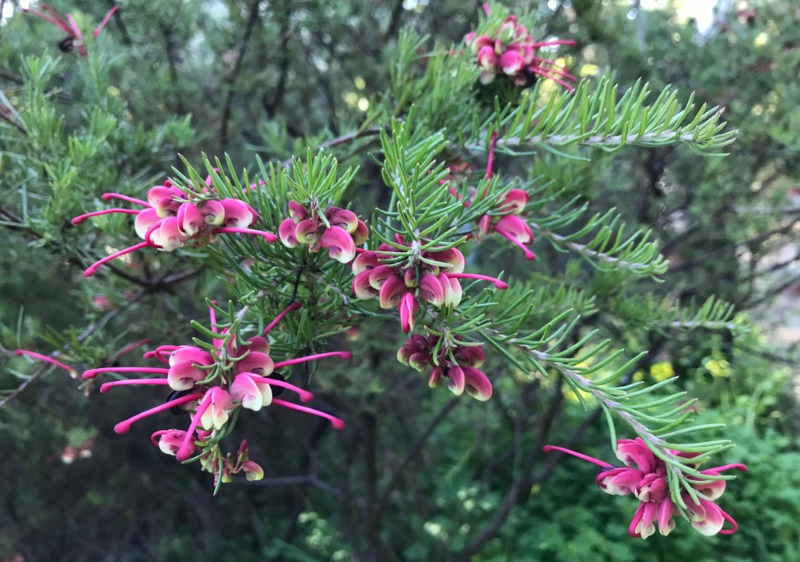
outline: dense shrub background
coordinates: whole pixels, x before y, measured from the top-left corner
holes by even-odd
[[[634,500],[609,497],[593,486],[594,469],[573,459],[540,459],[525,473],[520,459],[536,446],[573,440],[577,449],[612,460],[605,424],[596,413],[587,414],[556,381],[536,382],[491,362],[497,392],[491,403],[453,402],[447,393],[434,393],[394,362],[396,332],[377,320],[363,323],[344,341],[358,359],[352,366],[327,366],[318,394],[349,413],[356,431],[339,436],[306,419],[292,424],[245,422],[254,457],[265,458],[266,480],[229,485],[212,498],[205,473],[175,463],[142,438],[114,436],[111,427],[126,412],[136,411],[136,397],[86,395],[59,371],[35,382],[0,408],[0,560],[99,560],[234,559],[243,560],[442,560],[461,557],[484,528],[491,531],[473,560],[800,560],[800,495],[796,361],[766,327],[735,341],[723,334],[695,333],[668,340],[652,330],[629,329],[623,334],[631,350],[653,349],[639,375],[656,379],[667,368],[680,375],[679,384],[698,397],[700,418],[729,424],[724,434],[739,444],[722,462],[745,461],[751,470],[729,485],[722,503],[742,527],[737,535],[704,538],[680,522],[673,535],[641,541],[626,536]],[[12,106],[23,94],[24,56],[46,52],[62,58],[45,97],[57,98],[64,131],[77,131],[85,146],[69,146],[57,137],[30,140],[37,151],[19,156],[17,131],[0,120],[0,208],[17,211],[28,182],[44,181],[50,166],[74,166],[74,179],[45,204],[48,222],[33,233],[5,226],[0,257],[0,341],[6,349],[63,344],[58,332],[105,315],[91,305],[99,293],[123,304],[123,281],[87,286],[60,246],[77,240],[66,221],[78,212],[73,194],[84,184],[144,187],[178,163],[177,152],[196,162],[201,152],[229,155],[238,166],[251,165],[256,154],[267,160],[282,160],[328,137],[351,132],[382,98],[400,26],[409,26],[455,44],[477,23],[478,5],[454,1],[128,1],[91,47],[108,60],[110,76],[80,74],[93,67],[58,51],[59,30],[16,9],[0,26],[0,89]],[[573,37],[579,46],[565,63],[582,77],[609,74],[625,86],[642,77],[657,90],[670,83],[702,103],[725,106],[730,127],[740,131],[728,158],[703,160],[683,149],[629,150],[618,158],[562,164],[564,181],[583,187],[587,202],[612,201],[633,224],[652,227],[672,265],[663,282],[637,285],[640,294],[703,298],[716,293],[761,323],[780,313],[771,303],[797,311],[798,255],[793,242],[800,205],[789,197],[799,175],[800,15],[790,0],[747,4],[748,12],[726,11],[704,35],[670,9],[632,9],[629,2],[577,0],[541,2],[534,9],[549,33]],[[194,317],[184,297],[207,293],[220,281],[202,275],[187,284],[144,288],[136,305],[146,311],[135,324],[109,323],[119,341],[97,343],[98,354],[148,334],[155,340],[175,340],[173,320]],[[597,277],[597,321],[613,331],[617,316],[644,327],[648,321],[616,297],[613,278]],[[60,2],[55,8],[73,13],[85,31],[99,21],[110,2]],[[29,364],[4,357],[0,388],[15,389]],[[63,464],[61,451],[91,442],[91,456]],[[375,480],[385,482],[405,458],[388,497],[375,499]],[[510,486],[529,484],[511,506],[504,504]],[[557,261],[541,240],[536,247],[543,263]],[[365,188],[364,209],[382,194]],[[28,158],[25,174],[13,163]],[[369,173],[371,161],[354,156]],[[542,282],[559,282],[541,270]]]

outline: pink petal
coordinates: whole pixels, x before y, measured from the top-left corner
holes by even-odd
[[[485,373],[474,367],[464,366],[462,369],[464,374],[465,382],[465,389],[468,394],[480,401],[485,401],[491,398],[493,390],[492,385]]]
[[[371,251],[367,251],[359,254],[354,260],[351,266],[353,275],[357,275],[366,270],[375,268],[381,264],[377,253]]]
[[[637,487],[645,475],[643,472],[629,467],[618,467],[607,470],[603,470],[596,475],[596,484],[607,493],[611,495],[626,495],[635,493]]]
[[[460,304],[462,296],[462,289],[460,283],[457,278],[452,278],[444,273],[442,273],[438,276],[442,282],[443,287],[445,291],[444,306],[456,307]]]
[[[658,505],[658,512],[657,514],[659,531],[661,535],[666,536],[675,528],[675,521],[673,520],[673,516],[677,511],[673,503],[669,497],[665,497]]]
[[[360,246],[365,243],[368,239],[369,235],[369,229],[366,224],[362,221],[358,219],[357,224],[355,231],[352,234],[353,240],[355,245]]]
[[[505,74],[512,75],[519,73],[525,65],[524,57],[514,50],[506,50],[500,57],[498,61],[499,66],[500,66]]]
[[[294,201],[289,201],[288,205],[290,217],[297,223],[307,218],[308,214],[304,206]]]
[[[418,307],[416,299],[412,293],[406,291],[401,300],[399,306],[402,331],[407,334],[414,329],[415,322],[415,317]]]
[[[443,375],[443,371],[441,367],[435,367],[432,372],[429,378],[428,384],[430,388],[436,388],[441,384],[441,380]]]
[[[468,366],[478,368],[482,366],[485,360],[485,354],[482,348],[478,346],[459,346],[455,352],[455,357],[458,363],[463,366]]]
[[[690,500],[686,501],[687,508],[690,513],[690,521],[692,526],[700,533],[707,536],[712,536],[718,534],[722,529],[725,521],[724,512],[714,502],[703,499],[699,499],[699,506]]]
[[[214,364],[214,360],[210,353],[195,346],[179,346],[170,353],[169,360],[169,365],[173,366],[178,363],[187,362],[205,366]]]
[[[308,219],[300,221],[297,225],[295,233],[296,239],[300,244],[313,245],[318,242],[320,225],[317,221]]]
[[[655,473],[651,473],[644,476],[637,486],[635,492],[637,499],[644,502],[659,502],[664,499],[668,492],[667,483],[665,478]]]
[[[351,236],[344,228],[337,226],[332,226],[323,232],[320,242],[321,247],[329,249],[329,256],[333,259],[342,263],[348,263],[354,259],[355,255],[355,245]]]
[[[371,270],[365,270],[356,275],[352,283],[352,289],[357,298],[361,300],[367,300],[378,296],[379,291],[372,286],[370,282],[370,278]]]
[[[641,438],[637,437],[635,440],[625,439],[618,440],[616,454],[617,458],[627,466],[631,467],[635,465],[641,471],[645,473],[655,472],[655,469],[658,462],[653,454]]]
[[[447,372],[447,376],[449,380],[448,388],[454,395],[459,396],[464,392],[466,383],[464,370],[460,367],[455,365],[449,368]]]
[[[296,224],[290,217],[280,223],[279,228],[279,237],[284,245],[290,248],[295,248],[298,244],[295,234],[296,228]]]
[[[256,222],[258,217],[255,211],[249,205],[242,201],[237,199],[223,199],[220,202],[224,211],[224,226],[230,228],[247,228],[251,226]]]
[[[487,70],[495,68],[493,67],[498,63],[498,58],[492,46],[487,45],[480,48],[477,54],[477,62],[479,66]]]
[[[400,302],[407,290],[402,279],[395,275],[388,277],[381,287],[379,292],[380,302],[380,307],[384,309],[392,309],[399,305]]]
[[[210,200],[205,202],[201,208],[201,212],[204,217],[205,223],[212,226],[221,226],[225,221],[225,209],[220,201]]]
[[[395,269],[391,267],[383,265],[380,265],[368,271],[369,275],[369,283],[374,289],[379,290],[387,280],[392,277],[400,277],[395,273]],[[405,280],[403,280],[403,285],[406,286]]]
[[[463,254],[458,250],[454,248],[448,250],[437,252],[425,252],[423,256],[438,262],[446,263],[450,266],[444,270],[448,274],[455,273],[461,273],[464,271],[465,261]]]
[[[177,217],[179,229],[186,235],[191,237],[198,233],[201,228],[205,226],[205,219],[199,208],[193,203],[182,203],[178,210]]]
[[[331,225],[340,227],[345,230],[349,234],[353,234],[358,226],[359,219],[357,217],[352,211],[335,207],[331,207],[326,213],[326,217]]]
[[[272,400],[272,392],[268,385],[260,385],[247,373],[241,373],[236,376],[230,387],[230,394],[233,400],[240,402],[243,408],[249,409],[255,411],[259,411],[262,407],[270,404]]]
[[[271,374],[274,370],[274,363],[270,356],[265,353],[255,351],[251,351],[245,358],[236,363],[234,369],[236,373],[241,373],[245,372],[254,374],[265,377]]]
[[[160,220],[154,208],[147,208],[138,213],[135,220],[135,225],[134,223],[136,234],[144,240],[146,231]]]
[[[195,384],[205,379],[208,372],[192,366],[192,362],[188,361],[184,361],[171,366],[167,375],[167,380],[169,385],[173,390],[180,391],[189,390],[195,387]]]
[[[181,247],[189,238],[179,230],[177,217],[169,217],[160,221],[157,227],[151,230],[149,236],[149,240],[144,238],[149,242],[155,245],[164,251],[170,252]]]
[[[438,277],[429,274],[423,276],[419,285],[419,297],[423,300],[430,303],[439,308],[444,305],[445,295],[445,290],[442,283]],[[446,279],[444,282],[448,284],[449,288],[449,283]]]
[[[522,244],[529,244],[533,242],[533,235],[528,224],[523,219],[516,215],[506,215],[501,217],[495,225],[495,228],[509,234]]]
[[[515,214],[521,214],[528,202],[528,196],[525,191],[517,189],[512,189],[507,193],[498,210],[509,211]]]
[[[213,428],[220,431],[228,420],[233,407],[233,400],[229,393],[221,388],[215,386],[208,390],[206,394],[210,402],[209,406],[201,416],[201,423],[204,429],[209,429]]]

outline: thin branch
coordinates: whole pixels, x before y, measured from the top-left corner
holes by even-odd
[[[330,148],[351,142],[358,139],[375,136],[379,135],[382,130],[382,127],[374,127],[366,129],[352,132],[321,143],[318,145],[318,149]],[[284,168],[290,167],[294,160],[290,158],[281,162],[280,166]]]
[[[0,78],[13,82],[19,85],[23,85],[24,82],[21,76],[12,73],[4,69],[0,68]]]
[[[101,318],[86,328],[82,333],[78,335],[77,340],[81,343],[100,330],[123,310],[139,300],[144,293],[140,292],[122,305],[108,312]],[[27,378],[14,390],[0,401],[0,409],[26,389],[43,375],[51,370],[52,366],[48,364],[43,366]],[[56,358],[63,354],[57,351],[51,354],[51,357]]]
[[[259,10],[260,0],[255,0],[251,3],[246,25],[238,51],[236,60],[232,71],[227,78],[226,82],[228,87],[226,96],[221,115],[220,138],[220,143],[222,152],[226,151],[229,139],[229,123],[233,100],[235,95],[235,86],[239,75],[242,69],[244,59],[250,38],[259,20]]]
[[[395,0],[395,4],[392,10],[390,19],[390,23],[383,38],[383,43],[385,43],[392,39],[396,36],[400,26],[404,7],[404,0]]]
[[[797,217],[785,225],[757,235],[743,241],[730,243],[720,247],[701,256],[671,267],[666,274],[671,274],[691,268],[721,254],[731,249],[764,241],[777,234],[788,234],[792,229],[796,223],[800,222],[800,217]]]
[[[563,393],[561,385],[557,383],[551,395],[548,408],[541,419],[540,430],[536,445],[532,449],[524,461],[522,467],[509,488],[493,518],[467,546],[453,557],[454,560],[467,562],[483,548],[485,544],[497,535],[516,505],[522,491],[530,488],[531,471],[541,453],[541,448],[546,442],[553,423],[561,409],[563,401]]]
[[[383,513],[384,508],[391,494],[397,486],[407,466],[414,460],[421,450],[423,446],[443,421],[458,404],[461,401],[457,397],[452,399],[444,406],[440,410],[418,436],[409,449],[402,461],[395,468],[390,475],[389,479],[376,503],[376,505],[373,515],[373,520],[378,524]]]

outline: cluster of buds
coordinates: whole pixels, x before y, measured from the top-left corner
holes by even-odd
[[[302,402],[313,400],[313,394],[287,382],[275,371],[296,364],[328,357],[351,358],[350,352],[329,352],[275,363],[269,355],[270,346],[266,336],[285,314],[300,307],[298,302],[287,308],[268,325],[262,334],[240,342],[236,333],[224,331],[211,344],[201,347],[185,345],[164,345],[144,354],[144,358],[154,358],[164,363],[164,367],[101,367],[83,372],[83,379],[93,379],[101,374],[146,373],[161,375],[156,378],[136,378],[116,380],[102,384],[99,392],[104,393],[117,386],[140,385],[168,386],[172,392],[166,402],[118,423],[114,429],[117,434],[127,433],[135,422],[154,414],[168,410],[174,413],[188,413],[191,420],[187,430],[168,429],[155,432],[151,439],[163,452],[174,455],[182,462],[196,456],[204,468],[223,481],[242,469],[250,480],[264,474],[259,467],[246,459],[246,451],[240,450],[235,463],[230,455],[223,456],[219,448],[219,441],[229,434],[241,408],[258,411],[267,406],[275,405],[326,418],[337,430],[345,427],[342,420],[323,412],[276,398],[284,389],[296,393]],[[216,322],[211,308],[212,329]]]
[[[521,216],[528,201],[528,196],[525,191],[518,189],[510,189],[502,201],[498,201],[495,213],[483,215],[478,221],[478,228],[473,237],[479,242],[490,233],[494,232],[504,237],[524,252],[526,259],[533,260],[536,256],[528,247],[534,240],[533,234],[528,224]]]
[[[529,226],[521,216],[528,202],[528,195],[525,191],[518,189],[510,189],[502,200],[498,200],[494,209],[488,214],[483,215],[477,222],[477,230],[470,236],[478,242],[482,241],[488,234],[495,232],[504,237],[524,252],[526,259],[533,260],[537,256],[527,247],[534,242],[533,234]],[[458,182],[465,176],[469,169],[468,164],[461,162],[457,162],[449,166],[450,173],[442,182]],[[486,180],[492,178],[494,156],[498,133],[494,132],[490,140],[486,171]],[[478,191],[470,187],[471,196],[462,202],[465,207],[469,207],[478,197]],[[449,187],[450,194],[458,198],[462,198],[454,187]],[[488,185],[481,196],[486,197],[488,190]]]
[[[23,7],[23,11],[31,13],[59,28],[67,34],[65,38],[59,42],[59,48],[64,52],[68,52],[75,48],[82,57],[87,57],[88,53],[84,42],[83,35],[75,20],[71,14],[67,14],[65,18],[59,14],[52,8],[46,4],[39,4],[40,11]],[[120,8],[114,5],[105,15],[102,21],[93,31],[92,35],[95,40],[114,14]]]
[[[423,373],[430,365],[433,369],[429,377],[429,387],[434,388],[440,386],[443,378],[448,378],[448,389],[459,397],[464,391],[478,400],[485,401],[491,397],[493,389],[488,377],[479,368],[484,364],[485,356],[480,345],[466,345],[457,339],[453,340],[432,334],[427,337],[413,334],[397,352],[398,361]]]
[[[563,45],[575,46],[575,42],[570,40],[557,40],[536,42],[524,26],[518,23],[516,16],[510,14],[501,25],[496,34],[492,35],[484,34],[478,36],[473,32],[466,35],[465,40],[477,58],[477,64],[481,68],[480,83],[485,84],[492,83],[497,75],[506,75],[515,86],[530,86],[538,76],[548,78],[570,90],[574,89],[568,82],[576,82],[575,78],[552,60],[538,57],[536,51],[544,47]]]
[[[239,199],[219,198],[207,187],[200,191],[190,189],[180,190],[168,180],[162,185],[152,187],[147,193],[147,202],[116,193],[106,193],[101,197],[106,200],[117,199],[142,206],[142,209],[113,208],[84,214],[72,219],[72,225],[78,225],[87,219],[95,216],[118,213],[136,215],[135,224],[136,234],[145,241],[111,254],[89,266],[84,272],[84,276],[88,277],[94,274],[99,266],[127,254],[148,246],[164,251],[173,251],[189,243],[198,246],[212,242],[216,234],[233,233],[257,235],[263,237],[268,243],[278,240],[274,234],[249,228],[258,220],[258,215],[249,205]]]
[[[332,206],[323,212],[319,211],[315,204],[311,204],[311,212],[298,202],[290,201],[288,206],[290,217],[282,221],[279,227],[279,235],[283,245],[292,248],[305,244],[310,252],[317,252],[322,248],[328,249],[330,257],[342,263],[348,263],[354,259],[357,247],[367,240],[369,233],[368,227],[351,211]]]
[[[261,480],[264,476],[264,469],[257,463],[249,459],[249,453],[247,441],[243,440],[240,445],[235,458],[230,451],[224,457],[218,453],[218,449],[207,447],[201,455],[199,459],[203,470],[214,475],[215,483],[231,483],[234,475],[242,472],[248,481],[254,481]],[[186,438],[186,432],[174,429],[156,431],[151,437],[151,441],[158,446],[161,451],[169,455],[176,456]],[[196,432],[200,440],[210,436],[212,432],[199,429]]]
[[[447,306],[456,307],[461,301],[462,290],[458,279],[467,278],[491,281],[499,289],[507,289],[508,285],[501,280],[477,274],[464,273],[465,260],[463,254],[455,248],[438,251],[422,250],[422,243],[416,242],[409,245],[398,235],[395,240],[399,248],[382,243],[376,251],[364,251],[357,256],[352,265],[352,270],[355,277],[352,284],[353,293],[362,301],[378,297],[381,309],[398,308],[403,332],[408,334],[414,327],[416,314],[420,307],[419,301],[427,302],[438,308]],[[399,255],[410,255],[409,259],[398,265],[388,265]]]
[[[675,526],[673,517],[681,512],[670,495],[667,466],[664,460],[656,456],[641,438],[618,440],[616,455],[625,466],[619,467],[565,448],[550,446],[544,448],[545,452],[560,451],[602,467],[596,478],[596,483],[607,493],[613,495],[634,495],[640,502],[629,528],[629,535],[645,539],[655,533],[657,524],[659,532],[666,537]],[[735,469],[746,471],[746,466],[742,464],[730,464],[699,471],[699,478],[689,479],[696,499],[684,490],[681,495],[681,500],[685,507],[684,513],[693,527],[703,535],[734,534],[738,528],[735,520],[715,503],[725,490],[725,480],[713,479],[726,470]],[[674,454],[684,458],[691,459],[698,454],[670,451]],[[727,520],[731,525],[731,529],[722,529]],[[689,467],[696,471],[699,465],[695,464]]]

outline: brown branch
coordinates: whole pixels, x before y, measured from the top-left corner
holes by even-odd
[[[27,130],[23,124],[19,121],[13,108],[6,100],[4,95],[0,91],[0,118],[12,125],[19,131],[25,135],[28,134]]]
[[[687,261],[670,268],[666,273],[667,275],[689,269],[710,259],[724,253],[730,249],[757,243],[764,241],[777,234],[788,234],[792,229],[796,223],[800,222],[800,216],[784,225],[757,235],[743,241],[727,244],[696,258]]]
[[[23,85],[24,82],[21,76],[12,73],[4,69],[0,68],[0,78],[13,82],[19,85]]]
[[[183,104],[183,97],[178,88],[179,82],[177,66],[178,62],[175,47],[175,40],[172,28],[161,22],[160,26],[160,35],[163,39],[166,58],[167,58],[170,80],[172,87],[172,92],[176,101],[175,108],[177,113],[181,114],[185,113],[185,108]]]
[[[390,23],[383,38],[383,43],[387,42],[395,37],[399,29],[401,22],[403,11],[404,0],[396,0],[390,18]]]
[[[259,10],[260,0],[253,0],[251,4],[246,25],[238,51],[236,60],[232,71],[228,76],[226,80],[228,88],[226,98],[222,109],[220,131],[220,143],[222,153],[226,151],[229,140],[229,123],[233,100],[235,96],[235,86],[243,66],[244,57],[249,43],[250,38],[259,20]]]
[[[385,507],[391,494],[396,487],[407,466],[414,460],[421,450],[423,446],[432,435],[441,423],[460,402],[459,397],[453,398],[444,406],[440,410],[429,423],[412,444],[402,461],[395,468],[392,472],[387,483],[377,501],[372,516],[375,526],[378,527]]]
[[[497,535],[516,505],[522,491],[529,489],[533,480],[531,472],[541,453],[541,449],[546,443],[553,423],[560,412],[563,401],[563,392],[561,384],[557,384],[551,395],[548,408],[541,421],[539,436],[535,445],[525,459],[519,472],[512,482],[500,506],[492,519],[470,543],[462,550],[454,555],[452,559],[459,562],[467,562],[483,548],[485,544]]]

